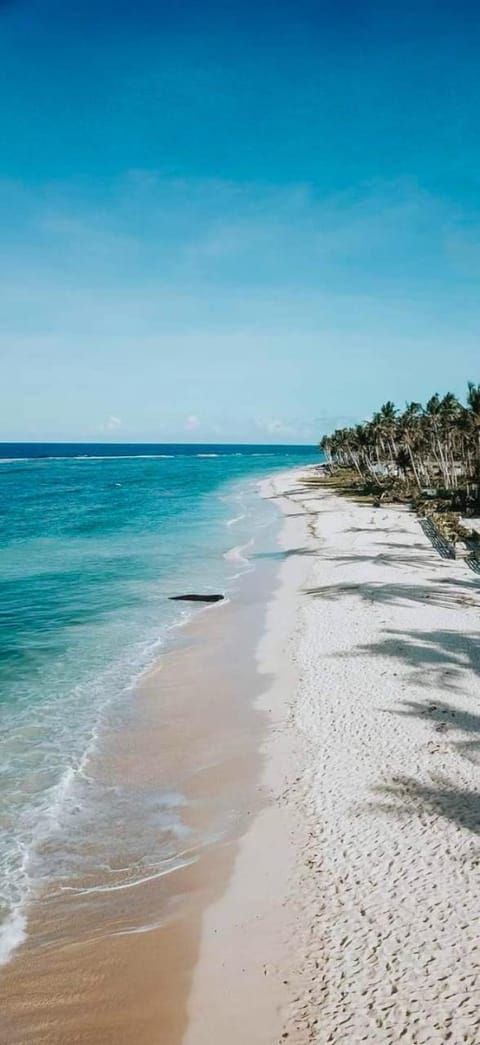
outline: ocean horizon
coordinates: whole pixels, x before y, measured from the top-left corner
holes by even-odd
[[[319,453],[318,446],[309,444],[283,444],[167,442],[163,443],[138,441],[130,442],[73,441],[0,441],[0,457],[6,460],[25,459],[44,459],[60,457],[97,457],[96,451],[101,451],[100,456],[107,457],[140,456],[144,454],[148,456],[178,455],[182,454],[196,456],[205,452],[220,455],[224,454],[257,453],[268,455],[277,453],[301,452],[305,451]]]

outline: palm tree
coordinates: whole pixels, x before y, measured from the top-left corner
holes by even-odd
[[[405,453],[413,472],[418,489],[421,489],[421,484],[419,471],[420,467],[418,460],[416,458],[420,452],[422,444],[422,437],[420,423],[422,409],[421,404],[413,401],[406,404],[405,412],[398,418],[398,425],[401,444],[400,455],[404,454],[399,462],[399,457],[397,454],[397,460],[403,469],[406,462]]]
[[[467,396],[467,411],[471,432],[471,439],[473,455],[474,471],[474,478],[480,480],[480,385],[469,382]]]
[[[323,437],[321,447],[332,462],[353,468],[362,480],[375,480],[379,487],[388,482],[389,476],[402,473],[406,480],[410,471],[419,491],[427,486],[441,485],[453,495],[459,484],[471,496],[470,484],[474,481],[478,500],[480,477],[480,385],[469,382],[465,406],[449,391],[442,397],[437,393],[430,397],[425,407],[414,401],[406,404],[403,413],[399,413],[391,400],[386,401],[370,420],[350,428],[339,429]]]

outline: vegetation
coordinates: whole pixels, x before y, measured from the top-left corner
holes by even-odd
[[[435,511],[458,511],[472,515],[480,512],[480,384],[469,383],[465,405],[450,392],[441,398],[438,394],[433,395],[424,407],[416,402],[408,403],[401,413],[390,400],[368,421],[350,428],[341,428],[323,437],[320,445],[333,469],[338,474],[353,470],[358,490],[381,499],[414,499],[419,507],[435,497]]]

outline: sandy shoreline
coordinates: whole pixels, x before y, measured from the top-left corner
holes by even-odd
[[[480,895],[480,756],[478,579],[463,562],[442,561],[425,536],[415,516],[400,508],[373,509],[303,485],[299,471],[271,477],[263,487],[285,513],[278,549],[259,561],[239,600],[192,624],[192,645],[166,658],[159,677],[153,674],[143,692],[137,730],[127,746],[115,748],[111,771],[127,772],[138,785],[158,771],[159,751],[164,772],[183,777],[194,828],[218,821],[223,830],[191,865],[130,895],[125,905],[98,908],[103,930],[96,936],[91,910],[73,909],[82,931],[74,947],[49,948],[61,918],[72,918],[72,907],[57,902],[39,908],[33,927],[43,946],[22,950],[0,978],[5,1045],[62,1045],[66,1041],[90,1045],[233,1045],[393,1043],[479,1043],[480,952],[476,928]],[[159,909],[171,916],[149,931],[123,936],[124,925],[148,923]],[[165,707],[169,708],[170,732],[164,737]]]
[[[297,912],[291,893],[299,857],[307,841],[306,824],[292,816],[292,806],[282,798],[293,783],[301,758],[301,738],[291,728],[291,708],[299,679],[291,648],[298,607],[298,593],[308,574],[309,554],[304,509],[291,507],[282,492],[296,482],[296,473],[290,473],[264,484],[263,495],[275,498],[285,513],[280,542],[282,563],[279,583],[267,611],[266,628],[257,649],[258,670],[265,683],[255,705],[268,716],[268,732],[262,745],[263,767],[260,783],[265,799],[261,809],[241,841],[232,875],[225,892],[204,914],[198,960],[188,1006],[189,1023],[182,1045],[206,1045],[213,1042],[273,1043],[282,1040],[288,1014],[298,990]]]
[[[273,798],[269,809],[260,813],[241,843],[233,876],[223,897],[207,911],[189,1005],[189,1026],[184,1045],[202,1045],[208,1041],[268,1045],[286,1040],[297,1043],[470,1042],[480,1041],[480,954],[477,925],[480,896],[480,715],[478,709],[479,629],[479,583],[465,564],[442,560],[430,545],[414,515],[400,508],[374,509],[292,483],[272,482],[286,512],[285,547],[298,552],[282,566],[284,595],[288,601],[303,569],[308,571],[283,634],[273,603],[261,652],[277,679],[269,696],[275,704],[275,724],[265,744],[267,759],[263,779]],[[286,574],[296,562],[302,564],[294,579]],[[282,607],[281,589],[275,606]]]
[[[66,880],[66,891],[48,883],[30,907],[27,941],[0,972],[3,1045],[62,1045],[67,1040],[89,1045],[148,1045],[159,1040],[169,1045],[180,1045],[187,1025],[186,1005],[198,949],[202,913],[225,890],[234,864],[237,843],[255,813],[269,801],[259,776],[264,756],[259,748],[269,725],[269,712],[253,705],[253,700],[270,682],[256,671],[255,651],[264,627],[266,606],[277,582],[278,556],[267,530],[259,545],[255,570],[241,579],[234,599],[195,618],[182,629],[180,648],[162,656],[156,669],[143,678],[127,728],[113,734],[94,770],[98,779],[110,786],[126,780],[132,793],[182,794],[183,802],[178,811],[186,835],[185,854],[164,876],[141,874],[134,888],[110,890],[110,873],[103,877],[94,855],[90,877]],[[137,824],[119,823],[120,847],[114,862],[131,867]]]

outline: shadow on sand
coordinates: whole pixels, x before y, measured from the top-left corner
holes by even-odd
[[[409,819],[413,816],[423,817],[426,813],[431,817],[442,817],[475,834],[480,834],[480,794],[475,791],[453,787],[447,779],[438,774],[433,776],[431,784],[425,784],[408,777],[393,777],[390,784],[380,785],[373,789],[378,797],[377,801],[372,801],[367,808],[393,816],[399,819]],[[476,864],[480,867],[480,851],[476,856]]]
[[[341,657],[355,657],[362,653],[379,659],[388,658],[399,668],[407,668],[411,682],[433,691],[431,699],[401,702],[396,710],[385,713],[431,720],[433,733],[429,742],[432,755],[443,748],[457,753],[471,763],[480,765],[480,689],[479,694],[479,711],[466,711],[447,700],[437,698],[439,693],[449,693],[452,698],[466,691],[467,674],[480,675],[480,632],[442,629],[406,631],[392,629],[384,631],[381,638],[337,655]],[[432,773],[427,781],[405,776],[395,776],[373,788],[373,798],[365,807],[401,819],[414,817],[443,818],[475,834],[480,834],[480,792],[455,785],[444,774]],[[451,609],[457,607],[478,605],[478,581],[446,578],[441,583],[413,585],[397,583],[342,584],[310,589],[305,593],[311,597],[338,600],[355,593],[362,600],[390,605],[404,605],[427,602],[435,606]]]
[[[391,657],[413,670],[413,681],[432,687],[436,692],[448,690],[452,693],[462,693],[465,670],[480,675],[480,634],[441,630],[404,633],[389,632],[385,639],[363,649],[369,653]],[[480,792],[453,785],[446,776],[434,772],[427,783],[410,777],[392,777],[391,781],[373,788],[377,799],[371,803],[370,807],[400,818],[426,815],[444,818],[476,834],[480,834]],[[433,696],[431,700],[419,701],[403,701],[396,711],[386,713],[429,720],[433,726],[430,750],[434,755],[445,742],[463,758],[476,765],[480,765],[480,713],[464,710],[453,703]]]
[[[318,554],[317,549],[305,546],[285,550],[281,550],[269,552],[261,552],[250,555],[250,560],[259,560],[282,561],[295,556],[314,556]]]
[[[372,603],[376,602],[399,606],[406,603],[421,603],[428,602],[443,608],[452,608],[456,606],[477,606],[479,586],[475,581],[460,581],[449,578],[440,579],[440,583],[425,585],[387,582],[389,583],[342,583],[313,588],[305,589],[305,594],[315,598],[337,601],[346,596],[354,594],[364,601]]]
[[[342,658],[356,656],[359,652],[372,656],[387,657],[410,669],[410,678],[413,683],[437,690],[449,690],[453,692],[462,692],[462,680],[467,670],[480,674],[480,633],[465,633],[447,630],[427,631],[405,631],[385,629],[383,639],[357,647],[352,652],[338,654]]]

